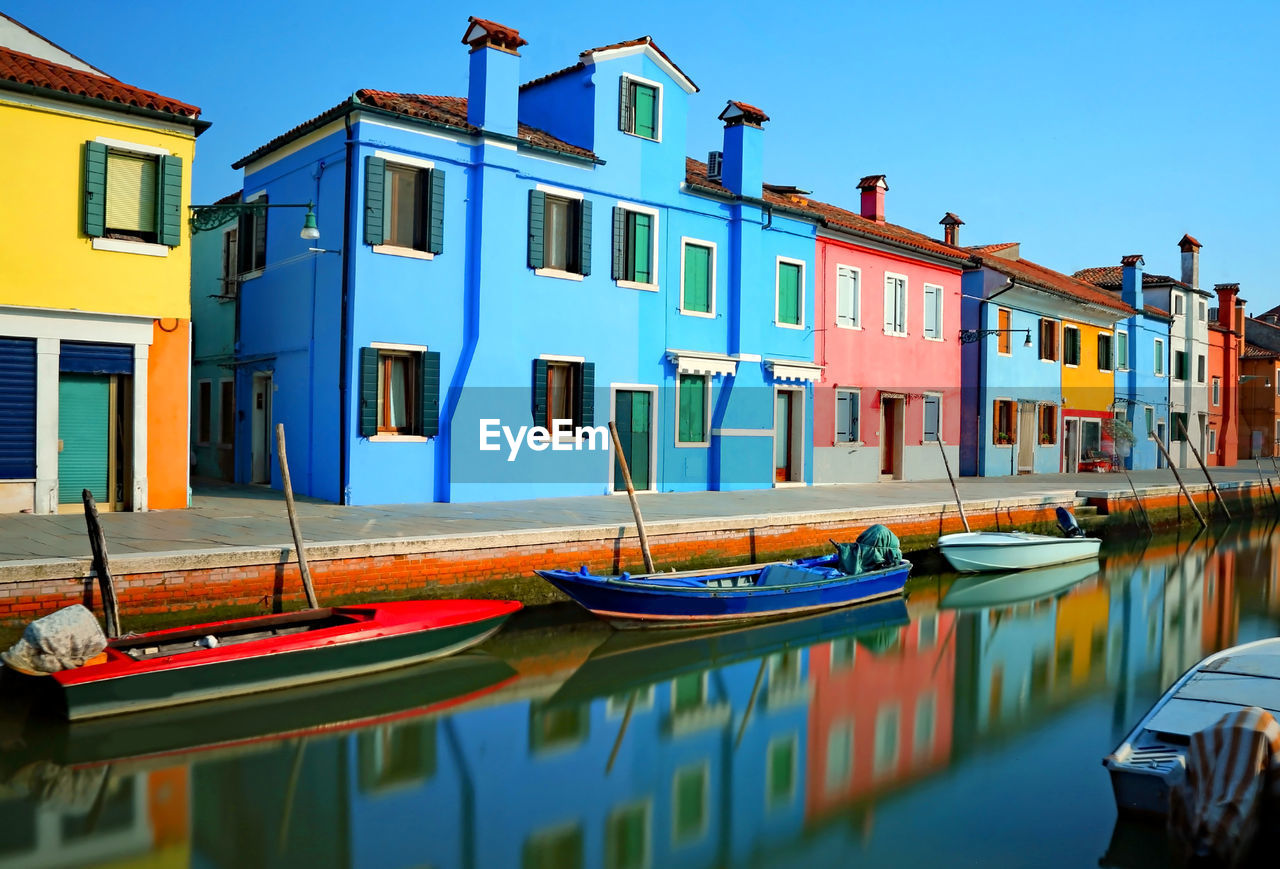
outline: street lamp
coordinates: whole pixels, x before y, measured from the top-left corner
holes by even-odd
[[[264,203],[255,201],[206,205],[191,205],[189,223],[193,234],[218,228],[238,218],[244,213],[264,214],[267,208],[307,208],[300,236],[303,240],[313,241],[319,239],[320,235],[314,211],[314,203]]]
[[[982,337],[993,334],[1024,332],[1026,337],[1023,346],[1025,348],[1030,348],[1032,344],[1030,329],[991,329],[969,330],[960,330],[959,337],[961,343],[973,343],[979,341]]]

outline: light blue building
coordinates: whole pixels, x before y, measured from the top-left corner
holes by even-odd
[[[519,33],[492,22],[471,18],[463,41],[471,50],[467,99],[364,90],[243,157],[245,203],[265,199],[268,206],[312,204],[322,236],[318,242],[298,238],[299,211],[270,207],[245,216],[239,225],[240,332],[236,350],[237,480],[279,482],[268,434],[276,421],[287,427],[293,485],[301,493],[349,504],[490,500],[604,493],[623,488],[604,426],[614,419],[638,489],[657,491],[757,488],[812,480],[813,281],[816,218],[762,199],[763,111],[731,101],[722,113],[724,145],[706,164],[686,159],[686,119],[695,84],[647,37],[583,52],[573,66],[521,85]]]
[[[236,250],[238,227],[230,224],[215,231],[194,234],[192,238],[192,267],[191,300],[192,322],[198,324],[192,335],[191,419],[192,475],[230,481],[235,479],[234,446],[236,425],[235,378],[236,295],[238,290]],[[218,201],[218,205],[237,202],[240,196],[237,192]]]

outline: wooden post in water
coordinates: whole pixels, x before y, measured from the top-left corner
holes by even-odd
[[[1169,468],[1172,472],[1182,492],[1188,499],[1191,509],[1199,522],[1202,529],[1207,527],[1207,523],[1191,496],[1182,480],[1177,468],[1165,446],[1158,436],[1153,439],[1167,463]]]
[[[287,510],[299,565],[300,573],[309,608],[319,608],[304,550],[302,537],[294,503],[286,451],[285,433],[283,423],[278,423],[276,429],[278,455]]]
[[[1195,446],[1191,440],[1181,417],[1178,417],[1178,425],[1182,430],[1186,441],[1206,478],[1217,501],[1228,521],[1232,518],[1221,493],[1210,475],[1206,465]]]
[[[82,490],[85,517],[92,554],[93,568],[97,576],[104,613],[105,631],[108,638],[117,638],[121,634],[117,601],[112,577],[110,573],[105,537],[94,498],[90,490],[86,488]]]
[[[955,497],[962,522],[966,532],[971,530],[965,514],[955,481],[949,466],[949,461],[946,455],[944,447],[939,434],[936,441],[942,454],[945,469]]]
[[[1269,480],[1265,476],[1262,469],[1259,457],[1255,456],[1255,460],[1260,478],[1260,483],[1266,485],[1269,489],[1274,507],[1277,503],[1277,496]]]
[[[637,501],[628,463],[622,448],[615,421],[609,421],[609,429],[616,456],[623,474],[624,481],[635,520],[646,571],[651,574],[655,572],[654,564],[651,556],[641,512]]]
[[[1149,534],[1153,533],[1151,521],[1139,494],[1138,494],[1126,467],[1124,472],[1133,494],[1144,519],[1144,521],[1148,529]]]

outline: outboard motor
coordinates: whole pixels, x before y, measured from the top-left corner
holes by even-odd
[[[1067,509],[1063,507],[1057,507],[1055,512],[1058,524],[1064,536],[1069,538],[1084,537],[1084,532],[1079,526],[1072,513]]]

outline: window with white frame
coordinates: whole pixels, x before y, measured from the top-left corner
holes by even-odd
[[[1154,438],[1155,434],[1155,425],[1154,408],[1150,406],[1144,406],[1144,421],[1148,438]]]
[[[1198,302],[1197,310],[1198,318],[1201,322],[1207,321],[1207,309],[1205,301],[1202,300]]]
[[[1154,338],[1154,364],[1153,368],[1155,376],[1162,377],[1165,373],[1165,343],[1163,339]]]
[[[1206,357],[1202,354],[1197,354],[1197,372],[1196,383],[1206,383]]]
[[[620,79],[619,128],[625,133],[656,141],[661,140],[661,87],[658,83],[623,74]]]
[[[861,328],[860,315],[860,270],[850,266],[838,265],[836,271],[836,325],[845,328]]]
[[[681,313],[702,316],[715,316],[715,285],[716,247],[714,243],[682,239]]]
[[[781,326],[800,328],[804,326],[804,268],[802,262],[778,258],[776,270],[776,323]]]
[[[923,401],[923,438],[924,442],[939,441],[940,426],[941,396],[934,394],[926,394]]]
[[[707,441],[707,409],[709,404],[710,380],[707,374],[679,373],[677,383],[677,445],[705,445]]]
[[[1181,315],[1184,310],[1184,299],[1182,293],[1173,293],[1173,313],[1176,315]]]
[[[237,251],[239,262],[239,271],[242,278],[247,274],[261,271],[265,268],[268,221],[268,209],[247,209],[240,214],[238,228]],[[265,192],[246,198],[246,203],[268,204],[268,197]]]
[[[1217,437],[1217,433],[1216,429],[1211,427],[1208,432],[1208,450],[1211,454],[1216,452]]]
[[[860,391],[836,389],[835,393],[836,397],[836,422],[835,443],[860,443]]]
[[[1065,366],[1078,367],[1081,360],[1081,348],[1080,331],[1078,327],[1064,324],[1062,328],[1062,361]]]
[[[1123,371],[1129,369],[1129,350],[1128,335],[1127,331],[1122,331],[1118,330],[1116,333],[1116,369]]]
[[[656,211],[632,206],[618,206],[613,209],[613,232],[612,277],[621,284],[652,287],[657,285],[658,215]]]
[[[1109,371],[1113,370],[1113,336],[1107,333],[1099,333],[1097,337],[1097,367],[1099,371]]]
[[[936,285],[924,284],[924,334],[926,338],[940,341],[942,337],[943,299],[943,287]]]
[[[1217,377],[1212,378],[1211,393],[1213,407],[1220,405],[1220,393],[1221,379]]]
[[[907,280],[905,276],[890,274],[886,273],[884,289],[884,330],[886,334],[897,335],[907,335]]]

